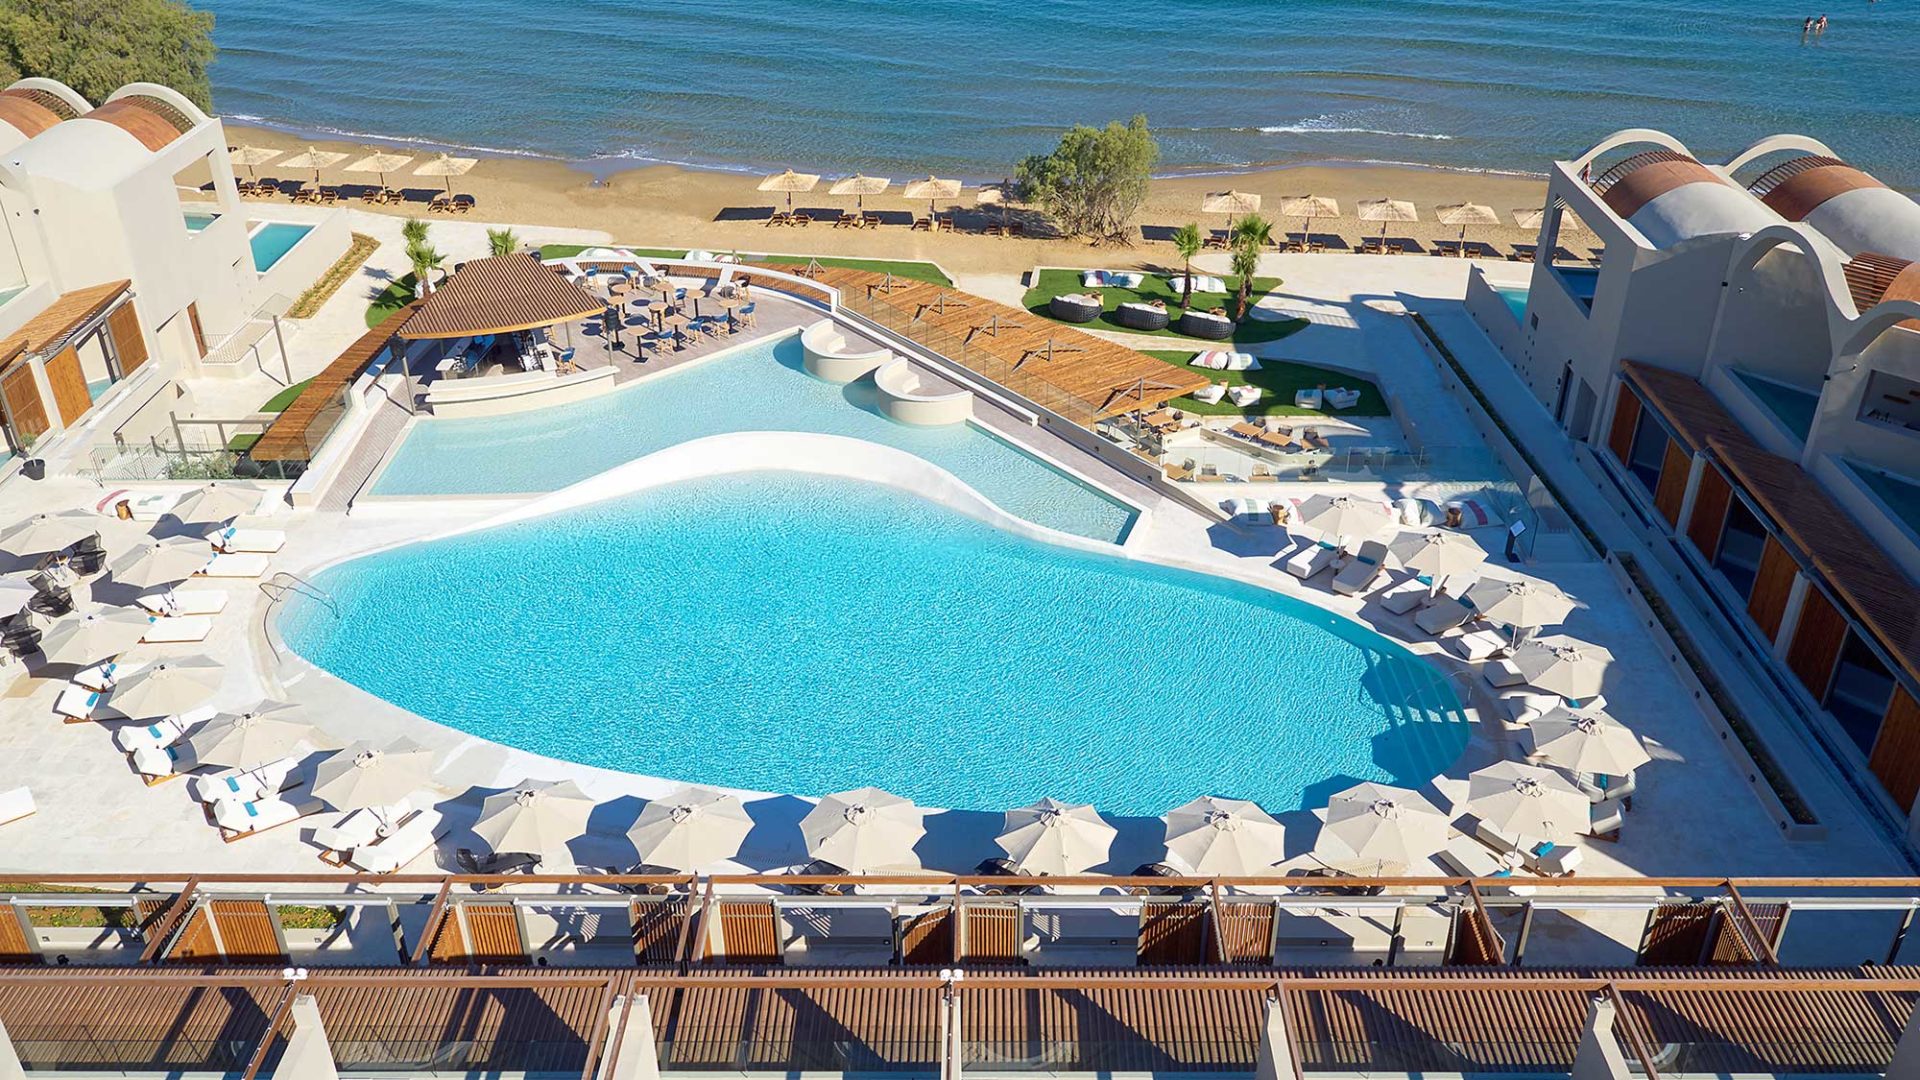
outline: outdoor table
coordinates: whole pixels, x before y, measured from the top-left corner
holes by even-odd
[[[632,289],[632,283],[624,279],[615,279],[609,283],[609,292],[611,296],[620,297],[628,294]]]

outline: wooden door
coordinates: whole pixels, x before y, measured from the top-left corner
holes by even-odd
[[[1640,399],[1623,381],[1618,388],[1616,405],[1607,442],[1619,463],[1624,467],[1630,460],[1632,443],[1642,409]]]
[[[1747,607],[1748,613],[1769,641],[1777,639],[1788,600],[1798,572],[1798,565],[1777,539],[1770,535],[1766,539]]]
[[[264,902],[257,900],[218,900],[210,902],[209,907],[220,944],[221,955],[228,960],[248,962],[284,961],[286,957],[282,951],[274,927],[274,918]]]
[[[4,398],[6,410],[16,439],[23,441],[43,435],[51,427],[43,400],[29,363],[22,362],[0,376],[0,397]]]
[[[207,352],[206,340],[197,310],[197,303],[191,303],[186,307],[186,312],[194,339],[197,356],[204,357]]]
[[[1228,963],[1266,965],[1272,963],[1274,908],[1271,904],[1252,902],[1227,902],[1220,905],[1219,931]]]
[[[782,962],[781,937],[774,905],[770,902],[723,901],[716,904],[719,932],[718,944],[708,958],[714,962],[753,964],[777,964]]]
[[[1677,527],[1692,466],[1692,456],[1675,441],[1669,438],[1663,459],[1659,482],[1655,491],[1654,503],[1656,508],[1669,524]]]
[[[71,425],[81,418],[91,406],[92,401],[76,349],[70,346],[45,362],[45,370],[63,425]]]
[[[1484,907],[1476,904],[1462,907],[1454,916],[1452,937],[1445,964],[1459,966],[1502,966],[1505,962],[1505,943],[1494,927]]]
[[[526,960],[526,952],[522,942],[516,910],[512,904],[465,903],[461,907],[465,917],[469,958],[497,962],[517,962]]]
[[[1817,702],[1823,699],[1830,683],[1835,663],[1843,645],[1847,629],[1846,619],[1818,588],[1809,588],[1806,592],[1787,657],[1787,664]]]
[[[1722,536],[1732,495],[1731,486],[1718,469],[1708,466],[1703,469],[1701,479],[1696,491],[1695,502],[1687,528],[1687,535],[1710,564],[1715,559]]]
[[[1023,916],[1016,905],[983,904],[970,903],[964,906],[965,915],[962,958],[964,962],[987,964],[1024,964],[1022,945]]]
[[[193,910],[186,924],[173,940],[165,958],[171,961],[205,961],[219,959],[219,952],[205,906]]]
[[[1141,909],[1137,943],[1138,962],[1142,965],[1195,965],[1209,962],[1207,930],[1208,913],[1206,905],[1195,903],[1146,903]]]
[[[1720,915],[1719,905],[1708,903],[1674,902],[1660,904],[1649,916],[1637,957],[1640,966],[1693,966],[1702,963],[1716,922]]]
[[[130,376],[148,360],[148,354],[137,312],[132,303],[124,303],[108,317],[107,328],[113,342],[113,349],[119,364],[121,377]]]
[[[0,914],[0,965],[40,963],[43,959],[31,945],[31,929],[25,922],[18,909],[8,905]]]
[[[1920,789],[1920,704],[1904,686],[1896,686],[1869,758],[1870,768],[1902,812],[1910,810]]]
[[[953,962],[953,922],[948,908],[942,907],[904,918],[900,935],[900,947],[902,963],[910,965],[947,964]]]
[[[636,900],[630,907],[636,960],[640,965],[678,962],[678,951],[690,914],[690,901],[682,896],[659,901]]]

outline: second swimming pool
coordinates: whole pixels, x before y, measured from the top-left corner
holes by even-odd
[[[788,336],[642,381],[589,401],[505,416],[421,421],[415,425],[371,489],[374,496],[524,494],[554,491],[660,449],[712,435],[746,431],[820,432],[857,438],[902,449],[947,470],[1011,514],[1062,531],[1110,542],[1122,540],[1133,518],[1132,509],[976,426],[918,427],[896,423],[878,412],[870,380],[840,386],[813,378],[803,371],[798,337]]]

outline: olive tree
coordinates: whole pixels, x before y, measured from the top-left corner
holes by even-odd
[[[1015,180],[1025,200],[1037,205],[1071,235],[1089,236],[1097,242],[1128,242],[1127,225],[1146,197],[1152,169],[1158,159],[1158,148],[1144,115],[1137,115],[1125,125],[1114,120],[1102,129],[1079,124],[1064,134],[1053,152],[1029,156],[1016,167]]]

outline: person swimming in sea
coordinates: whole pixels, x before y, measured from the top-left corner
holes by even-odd
[[[1814,32],[1816,36],[1822,35],[1827,27],[1828,23],[1828,16],[1824,13],[1819,16],[1814,25]]]

